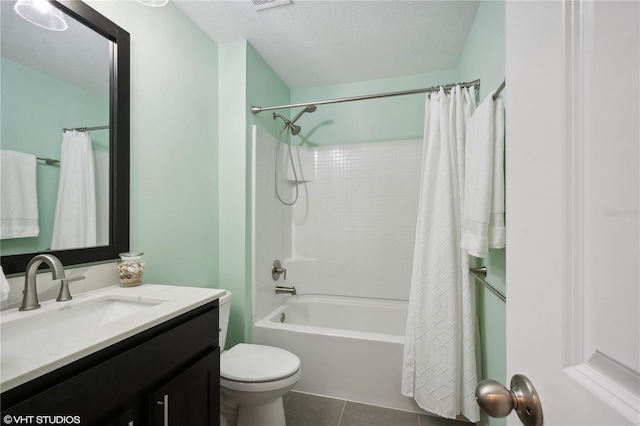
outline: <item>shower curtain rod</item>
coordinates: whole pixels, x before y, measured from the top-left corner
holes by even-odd
[[[62,130],[66,132],[67,131],[75,131],[84,132],[96,130],[100,130],[109,129],[108,125],[104,126],[89,127],[69,128],[63,128]]]
[[[431,93],[439,91],[441,87],[445,90],[449,90],[459,85],[462,87],[476,87],[477,90],[480,86],[480,79],[478,79],[473,81],[439,86],[435,86],[427,88],[402,91],[376,94],[351,97],[342,98],[312,102],[265,107],[253,106],[250,109],[254,115],[264,111],[301,107],[324,105],[329,104],[373,99],[424,93]]]

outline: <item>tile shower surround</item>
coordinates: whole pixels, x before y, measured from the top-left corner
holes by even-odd
[[[313,149],[315,179],[307,183],[308,191],[308,212],[304,202],[293,206],[291,276],[297,278],[295,259],[315,259],[315,262],[300,262],[308,269],[301,284],[307,292],[393,299],[408,299],[416,224],[420,175],[421,140],[320,147]]]
[[[256,280],[264,284],[256,289],[256,298],[262,297],[260,288],[271,288],[275,282],[262,274],[276,258],[282,260],[287,271],[287,286],[295,285],[300,293],[311,293],[407,300],[409,296],[422,158],[422,140],[414,140],[314,147],[294,147],[293,152],[299,184],[299,199],[293,207],[281,206],[274,194],[274,166],[277,141],[272,137],[258,130],[255,148],[255,220]],[[280,194],[286,200],[292,200],[295,192],[293,176],[283,144],[281,165],[287,166],[278,176],[286,176],[286,182],[279,181]],[[261,317],[274,307],[272,302],[262,309],[254,310],[256,317]]]

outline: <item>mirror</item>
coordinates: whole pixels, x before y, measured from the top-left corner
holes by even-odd
[[[33,237],[0,239],[1,263],[5,274],[24,272],[28,261],[37,253],[48,252],[57,255],[65,266],[114,259],[129,247],[129,33],[80,1],[61,0],[49,2],[64,13],[69,29],[59,32],[40,28],[21,18],[13,11],[14,1],[2,1],[0,15],[2,19],[2,89],[1,93],[2,117],[0,132],[2,149],[33,155],[42,159],[36,162],[39,234]],[[96,234],[95,242],[85,247],[52,244],[53,227],[61,165],[43,159],[60,160],[63,129],[95,128],[89,132],[95,162]]]

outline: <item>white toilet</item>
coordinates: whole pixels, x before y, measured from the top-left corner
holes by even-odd
[[[224,417],[221,423],[234,423],[235,413],[229,413],[237,406],[237,426],[286,426],[282,397],[293,388],[301,376],[300,359],[295,355],[283,349],[267,346],[241,343],[228,350],[223,350],[220,358],[221,413]],[[231,293],[227,291],[225,295],[219,299],[219,316],[220,326],[219,345],[224,349],[227,334],[230,312]]]

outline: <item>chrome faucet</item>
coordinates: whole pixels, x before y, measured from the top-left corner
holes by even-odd
[[[290,295],[295,295],[297,294],[295,286],[289,287],[280,286],[276,286],[275,290],[276,294],[287,293],[292,294]]]
[[[50,254],[40,254],[32,258],[28,264],[25,277],[25,287],[23,293],[23,299],[21,307],[18,309],[21,311],[26,311],[40,308],[37,295],[36,286],[36,273],[41,263],[45,263],[50,267],[52,274],[54,280],[65,280],[65,273],[63,265],[58,258]]]

